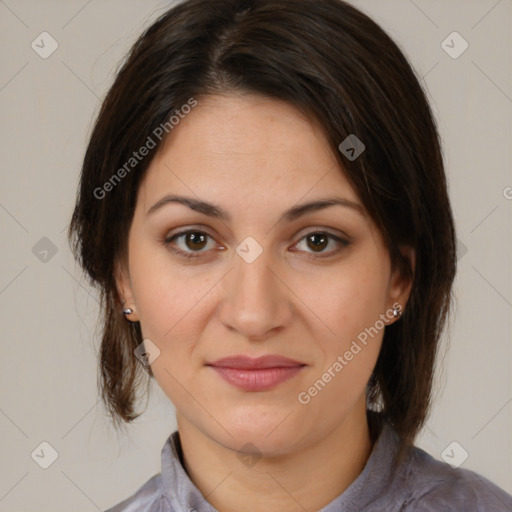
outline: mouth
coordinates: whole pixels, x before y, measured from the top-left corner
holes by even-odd
[[[223,379],[230,384],[240,389],[247,391],[263,391],[272,389],[281,383],[286,381],[297,375],[306,365],[291,359],[275,355],[268,355],[257,358],[252,358],[245,356],[237,356],[220,359],[206,365],[210,367]]]

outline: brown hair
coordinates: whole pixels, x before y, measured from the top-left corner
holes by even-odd
[[[410,298],[401,319],[386,327],[381,351],[367,389],[368,409],[381,405],[382,413],[400,435],[402,448],[412,444],[427,415],[431,400],[434,365],[439,340],[449,314],[456,266],[455,232],[438,134],[433,115],[418,79],[403,53],[384,31],[365,14],[340,0],[218,0],[186,0],[167,11],[142,34],[130,51],[102,105],[85,154],[75,209],[68,234],[75,254],[91,281],[101,289],[103,320],[99,383],[102,397],[117,427],[138,417],[136,394],[146,373],[134,355],[134,349],[143,341],[139,324],[125,321],[113,274],[115,261],[126,257],[128,233],[134,210],[138,186],[151,159],[145,158],[102,198],[97,191],[131,158],[158,126],[166,124],[175,111],[192,99],[215,93],[256,93],[290,102],[323,127],[327,138],[347,176],[384,237],[394,267],[412,277],[411,262],[401,256],[398,247],[403,244],[412,246],[417,254]],[[367,146],[364,152],[354,161],[342,155],[337,146],[353,133]],[[157,141],[157,151],[165,138]]]

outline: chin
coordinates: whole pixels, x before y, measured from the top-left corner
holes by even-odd
[[[259,452],[267,456],[284,454],[294,447],[306,436],[306,432],[299,431],[297,420],[292,421],[293,413],[286,419],[290,411],[283,413],[281,408],[278,415],[273,411],[259,414],[253,409],[251,413],[244,414],[243,410],[220,421],[227,431],[216,428],[216,432],[221,434],[220,443],[237,452],[245,445],[249,443],[255,446]]]

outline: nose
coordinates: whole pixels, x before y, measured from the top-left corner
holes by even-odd
[[[244,337],[251,340],[264,340],[282,330],[290,323],[293,313],[292,293],[284,281],[284,276],[279,276],[279,268],[272,259],[270,250],[263,250],[256,260],[249,263],[237,254],[234,255],[233,268],[223,281],[222,297],[219,312],[220,321],[230,330],[237,332]]]

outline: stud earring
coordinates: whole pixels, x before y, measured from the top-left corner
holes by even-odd
[[[395,318],[399,318],[402,314],[402,311],[400,306],[398,306],[393,308],[393,315]]]
[[[127,307],[122,309],[122,313],[125,315],[129,315],[133,313],[134,312],[134,308]],[[123,307],[125,305],[126,301],[123,297],[122,303]]]

